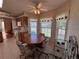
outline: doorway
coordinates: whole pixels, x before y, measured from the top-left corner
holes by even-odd
[[[6,39],[6,34],[5,30],[4,21],[0,22],[2,23],[2,31],[3,39]]]
[[[6,18],[3,23],[4,27],[3,25],[4,29],[4,30],[6,34],[3,36],[6,36],[6,38],[12,38],[14,34],[13,33],[12,20],[8,18]]]

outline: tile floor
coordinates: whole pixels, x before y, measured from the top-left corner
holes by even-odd
[[[20,53],[18,48],[16,44],[16,39],[14,38],[10,38],[12,39],[4,39],[6,40],[2,43],[0,43],[0,59],[21,59],[19,57]]]
[[[20,52],[18,46],[16,44],[16,39],[15,38],[11,38],[9,39],[5,39],[3,43],[0,43],[0,59],[20,59],[19,54],[20,56]],[[48,47],[44,50],[49,53],[49,52],[54,53],[49,50],[49,47]],[[41,59],[45,59],[46,58],[42,58],[45,56],[41,56]],[[36,57],[35,59],[37,59]],[[52,59],[51,57],[50,59]]]

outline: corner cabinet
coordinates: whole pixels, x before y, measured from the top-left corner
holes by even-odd
[[[19,40],[24,43],[30,43],[30,36],[28,30],[28,17],[24,16],[20,17],[19,17],[15,20],[17,21],[16,24],[20,30],[18,32],[18,40]]]

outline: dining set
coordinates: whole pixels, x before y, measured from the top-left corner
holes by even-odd
[[[69,37],[69,40],[64,43],[63,43],[60,45],[58,41],[54,49],[51,49],[51,47],[48,46],[48,40],[43,40],[42,42],[39,43],[30,43],[31,44],[23,43],[19,41],[16,41],[16,43],[20,50],[21,53],[20,58],[22,58],[22,59],[75,59],[78,53],[77,52],[78,52],[78,46],[77,46],[77,41],[76,41],[76,38],[72,38],[73,36],[71,36]],[[66,45],[66,47],[62,47],[61,45],[65,46]],[[75,39],[75,40],[74,39]],[[73,40],[74,40],[74,41]]]

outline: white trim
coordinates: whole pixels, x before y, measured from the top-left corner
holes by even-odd
[[[0,11],[0,17],[9,18],[13,18],[15,17],[11,17],[10,14],[9,14],[5,12]]]

